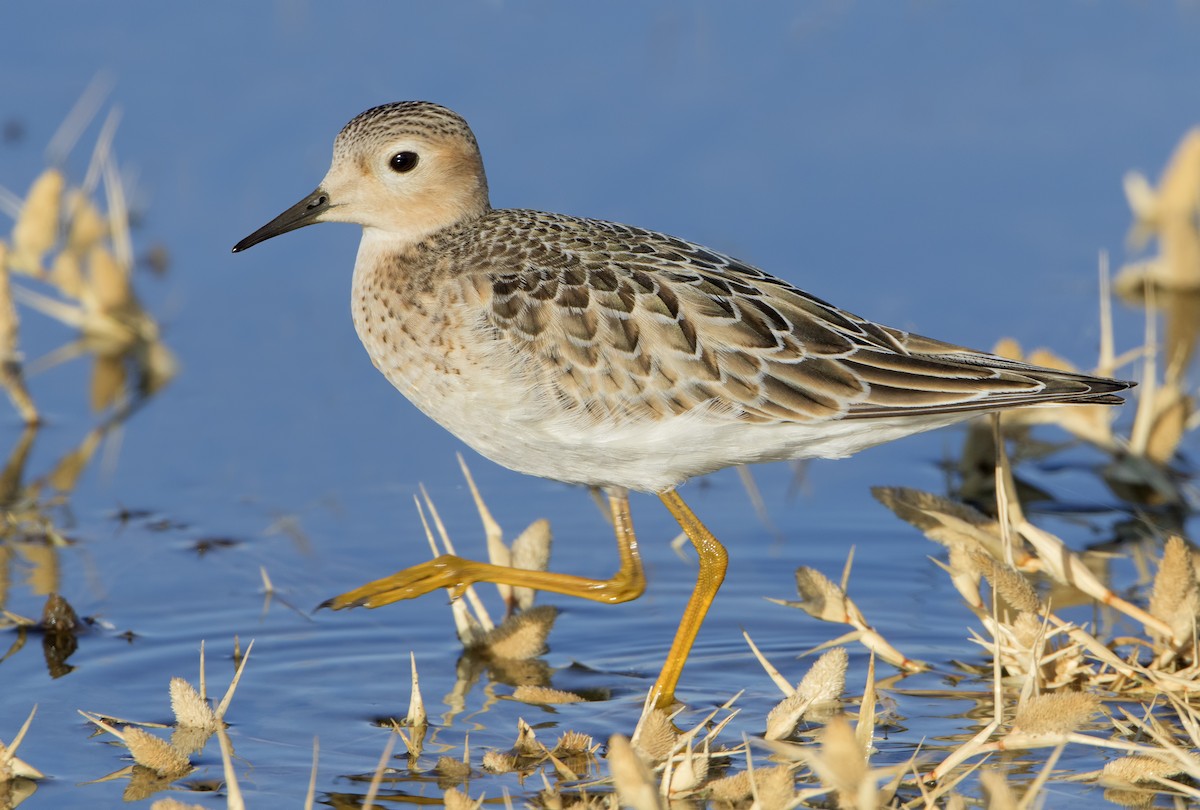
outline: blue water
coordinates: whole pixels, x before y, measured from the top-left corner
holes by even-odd
[[[532,207],[634,223],[687,237],[746,259],[857,313],[966,345],[987,347],[1003,335],[1050,347],[1086,367],[1096,357],[1096,253],[1107,248],[1120,263],[1129,218],[1119,179],[1134,167],[1154,177],[1195,116],[1200,14],[1193,6],[870,4],[755,4],[353,3],[282,3],[249,5],[18,4],[4,9],[0,115],[24,134],[0,146],[0,184],[20,194],[44,167],[43,146],[93,76],[108,76],[123,117],[115,146],[141,218],[135,246],[165,245],[172,259],[166,278],[139,275],[137,287],[181,363],[180,376],[99,453],[56,518],[75,543],[57,552],[58,590],[98,627],[81,638],[69,675],[50,679],[35,636],[0,664],[0,739],[10,740],[34,702],[40,708],[20,755],[50,775],[26,807],[115,806],[124,782],[84,785],[128,763],[96,738],[75,710],[167,722],[169,677],[195,678],[200,641],[208,641],[210,691],[221,693],[231,675],[234,638],[256,646],[229,717],[250,807],[301,803],[314,735],[321,738],[318,793],[362,792],[346,775],[370,772],[387,737],[372,721],[407,710],[409,650],[415,652],[443,751],[457,757],[468,732],[474,752],[511,745],[518,717],[559,724],[541,733],[548,743],[568,726],[597,736],[629,732],[668,645],[694,574],[667,546],[678,529],[653,497],[633,501],[651,580],[644,599],[615,608],[543,596],[562,610],[545,659],[562,685],[611,690],[612,701],[544,710],[471,691],[465,713],[446,719],[459,648],[442,596],[371,612],[309,613],[321,600],[427,556],[412,497],[423,481],[463,554],[482,554],[482,536],[454,456],[466,448],[403,401],[372,368],[350,325],[347,287],[358,233],[349,226],[310,228],[235,258],[230,246],[313,188],[325,170],[334,133],[359,110],[385,101],[421,97],[449,105],[469,118],[483,147],[495,206]],[[796,681],[808,665],[793,656],[843,632],[762,598],[794,598],[794,567],[811,564],[837,580],[850,545],[858,547],[851,593],[884,634],[912,657],[938,663],[980,657],[965,637],[972,618],[927,556],[940,551],[874,501],[868,487],[882,483],[946,491],[939,463],[963,438],[950,430],[871,451],[851,461],[812,463],[795,493],[788,465],[755,469],[775,530],[761,524],[732,471],[691,486],[683,494],[731,549],[731,572],[685,674],[680,696],[699,710],[747,689],[727,743],[756,732],[778,693],[744,647],[742,628]],[[539,516],[551,519],[556,538],[554,569],[603,577],[616,568],[610,532],[584,492],[514,474],[468,454],[475,477],[509,538]],[[26,478],[42,477],[89,429],[86,362],[77,360],[31,379],[33,396],[51,418],[34,443]],[[969,728],[946,702],[910,700],[897,762],[921,740]],[[1069,500],[1108,504],[1112,498],[1089,474],[1033,475]],[[43,604],[19,561],[8,566],[4,608],[36,618]],[[22,348],[34,358],[71,339],[70,331],[24,312]],[[96,133],[93,125],[66,164],[78,182]],[[1118,313],[1121,346],[1140,341],[1140,315]],[[528,791],[513,781],[477,779],[472,794]],[[194,779],[220,779],[219,755],[211,744]],[[852,644],[851,691],[861,691],[866,655]],[[1097,538],[1089,528],[1057,527],[1077,546]],[[223,807],[223,795],[191,793],[186,800]],[[10,445],[21,431],[12,415],[0,417]],[[266,603],[260,565],[281,592]],[[232,540],[201,556],[197,542]],[[435,784],[405,786],[438,797]],[[148,513],[121,522],[123,508]]]

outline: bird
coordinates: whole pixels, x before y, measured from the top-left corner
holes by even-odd
[[[492,208],[479,144],[465,118],[446,107],[427,101],[403,101],[373,107],[351,119],[335,137],[331,165],[316,190],[235,245],[233,252],[320,221],[354,223],[363,228],[351,283],[353,324],[375,367],[420,410],[486,458],[521,473],[604,490],[610,506],[621,565],[610,579],[510,568],[444,554],[328,600],[330,608],[376,607],[446,588],[456,597],[474,582],[495,582],[618,604],[639,597],[646,583],[629,507],[629,492],[656,493],[698,551],[697,581],[649,700],[660,709],[672,707],[686,659],[727,570],[727,550],[681,498],[677,488],[688,479],[735,465],[812,457],[839,458],[884,442],[1008,408],[1068,403],[1116,406],[1133,383],[1025,364],[882,325],[850,313],[742,261],[690,241],[633,226],[533,210]]]

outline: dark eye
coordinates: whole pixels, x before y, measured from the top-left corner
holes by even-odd
[[[410,171],[416,167],[418,163],[418,155],[414,152],[408,151],[404,151],[396,154],[392,157],[389,164],[391,169],[398,173],[405,173]]]

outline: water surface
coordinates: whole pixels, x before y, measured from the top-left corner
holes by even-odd
[[[200,642],[207,642],[210,690],[220,693],[231,675],[234,638],[256,646],[229,715],[243,789],[252,808],[301,804],[314,735],[321,738],[318,797],[365,790],[348,776],[370,772],[387,738],[377,720],[406,712],[409,651],[415,653],[436,730],[425,758],[510,745],[520,717],[543,725],[547,743],[568,727],[594,735],[629,733],[668,646],[694,575],[667,545],[678,529],[653,497],[633,502],[651,579],[645,598],[616,608],[544,596],[562,610],[544,659],[558,687],[609,691],[610,700],[549,710],[501,699],[512,688],[477,683],[458,712],[451,708],[459,646],[442,596],[375,611],[310,612],[321,600],[427,556],[413,496],[424,482],[463,554],[482,554],[482,535],[454,455],[466,448],[411,407],[373,370],[350,325],[347,290],[357,234],[350,226],[312,228],[235,257],[230,245],[309,191],[324,173],[335,131],[362,108],[407,97],[452,105],[472,122],[483,148],[495,204],[561,211],[659,228],[739,256],[840,305],[883,322],[982,348],[1007,335],[1089,365],[1097,352],[1096,254],[1105,248],[1120,262],[1129,218],[1119,179],[1131,167],[1155,174],[1195,116],[1200,18],[1190,6],[972,8],[920,3],[873,6],[770,4],[750,12],[717,4],[617,4],[598,9],[546,4],[279,4],[217,9],[17,6],[6,10],[4,68],[3,116],[14,134],[0,148],[0,184],[20,194],[46,165],[42,150],[67,110],[97,73],[110,78],[123,117],[115,146],[139,213],[136,248],[164,245],[172,258],[165,278],[139,273],[137,288],[180,363],[180,375],[103,446],[53,517],[72,544],[53,553],[56,590],[96,625],[53,678],[34,635],[0,665],[0,738],[10,739],[34,703],[40,708],[20,754],[50,776],[27,806],[92,807],[118,804],[124,781],[85,785],[128,764],[75,713],[80,709],[133,720],[169,722],[167,680],[179,674],[195,682]],[[940,461],[958,451],[962,432],[944,431],[870,451],[848,462],[813,462],[798,483],[787,464],[754,469],[773,526],[764,526],[732,471],[690,485],[683,494],[731,550],[730,574],[684,676],[680,697],[699,713],[745,689],[728,741],[756,732],[778,693],[743,644],[743,628],[794,681],[808,665],[793,657],[843,632],[762,598],[794,598],[793,569],[808,564],[837,579],[851,544],[858,552],[850,593],[893,643],[942,671],[981,654],[965,637],[972,618],[927,556],[939,551],[871,498],[872,484],[947,490]],[[467,453],[479,486],[509,537],[540,516],[555,529],[553,569],[604,577],[616,567],[610,533],[586,492],[514,474]],[[48,417],[25,466],[28,481],[46,475],[97,421],[87,408],[88,363],[80,360],[42,372],[30,384]],[[881,745],[883,761],[903,761],[918,742],[970,729],[969,703],[901,699],[904,729]],[[1081,448],[1066,471],[1029,470],[1029,475],[1069,502],[1104,507],[1115,500],[1086,468],[1104,458]],[[37,566],[18,555],[8,565],[4,608],[36,618],[45,596],[27,577]],[[26,311],[22,347],[33,359],[72,339],[71,331]],[[1076,547],[1108,538],[1108,517],[1049,524]],[[220,780],[219,754],[211,743],[186,785]],[[1054,806],[1095,804],[1098,791],[1055,787]],[[472,794],[529,793],[513,778],[475,782]],[[96,133],[92,126],[65,165],[78,182]],[[1118,313],[1121,346],[1141,340],[1139,314]],[[861,691],[867,654],[852,644],[851,691]],[[224,795],[191,793],[186,800],[223,807]],[[22,432],[10,414],[3,427],[12,447]],[[265,597],[259,568],[265,568],[279,593]],[[440,798],[435,782],[402,787]],[[914,687],[941,683],[938,673],[910,681]]]

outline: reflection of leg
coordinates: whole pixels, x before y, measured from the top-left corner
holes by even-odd
[[[419,596],[443,588],[450,588],[453,597],[458,598],[469,585],[479,582],[491,582],[560,593],[606,603],[618,603],[632,600],[641,595],[646,584],[629,512],[627,492],[615,490],[608,493],[620,559],[620,570],[609,580],[598,580],[572,575],[513,568],[469,560],[453,555],[444,555],[372,582],[328,601],[322,606],[337,609],[357,606],[376,607]]]
[[[695,588],[686,607],[667,659],[652,692],[653,703],[657,708],[668,710],[674,702],[674,693],[689,653],[708,610],[724,578],[727,565],[727,553],[723,546],[699,520],[676,492],[670,491],[659,495],[696,549],[699,557],[699,571]]]

